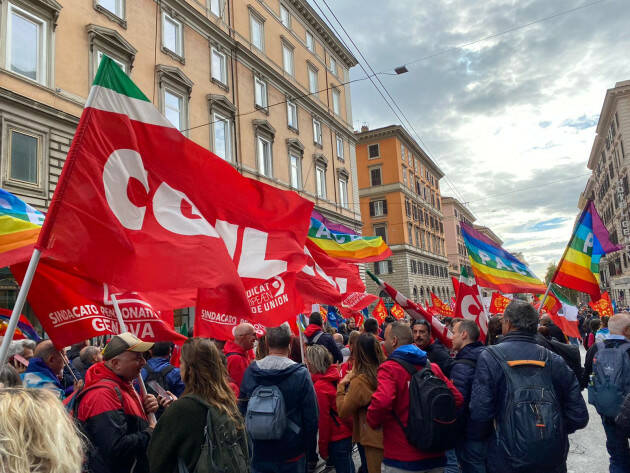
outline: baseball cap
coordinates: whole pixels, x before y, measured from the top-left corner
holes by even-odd
[[[109,360],[117,356],[126,351],[139,352],[145,352],[151,349],[155,343],[151,342],[144,342],[129,332],[126,332],[121,334],[114,336],[105,347],[102,352],[104,360]]]

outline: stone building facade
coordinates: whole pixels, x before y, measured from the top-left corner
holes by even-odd
[[[363,223],[363,234],[383,236],[394,254],[388,260],[368,265],[370,269],[411,299],[424,303],[429,300],[431,291],[445,301],[454,294],[449,277],[441,197],[439,183],[444,174],[415,141],[401,126],[388,126],[370,131],[366,126],[355,136],[358,141],[356,149],[359,190]],[[367,291],[376,294],[375,284],[367,277]]]
[[[462,234],[461,230],[460,221],[472,226],[476,218],[460,201],[452,197],[446,196],[442,198],[442,209],[444,225],[447,256],[449,263],[449,275],[458,278],[461,273],[462,266],[466,268],[468,274],[472,274],[468,254]]]

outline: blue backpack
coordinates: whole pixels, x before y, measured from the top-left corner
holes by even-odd
[[[625,341],[620,344],[616,345],[597,342],[597,351],[593,359],[593,372],[588,387],[588,402],[594,406],[600,415],[613,418],[618,415],[624,398],[630,391],[630,357],[627,353],[630,348],[630,342]]]
[[[295,434],[299,434],[299,427],[289,419],[286,409],[283,395],[280,389],[275,385],[265,386],[260,384],[254,390],[249,400],[245,417],[246,430],[254,440],[278,440],[282,438],[288,426]]]
[[[562,454],[566,449],[567,438],[561,406],[555,393],[553,382],[550,352],[542,346],[536,346],[538,354],[534,359],[522,360],[508,360],[500,344],[487,347],[487,351],[498,361],[504,372],[507,390],[503,406],[501,406],[495,423],[497,447],[503,451],[512,471],[521,472],[546,471],[555,467],[565,458]]]

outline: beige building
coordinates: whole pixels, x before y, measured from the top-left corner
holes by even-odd
[[[444,196],[442,199],[442,207],[446,247],[447,255],[449,262],[449,274],[454,277],[459,277],[462,267],[466,268],[468,274],[472,274],[468,254],[461,230],[460,221],[472,226],[476,219],[472,212],[465,207],[460,201],[452,197]]]
[[[630,306],[630,153],[628,146],[630,134],[630,81],[617,82],[614,88],[607,90],[596,131],[597,134],[594,141],[588,163],[588,168],[593,171],[581,196],[578,205],[582,210],[589,199],[593,201],[604,224],[610,233],[612,242],[623,245],[624,249],[605,256],[600,263],[601,289],[609,292],[611,299],[615,300],[619,307]]]
[[[439,181],[444,175],[440,169],[401,126],[394,125],[372,130],[365,127],[355,136],[358,140],[356,151],[361,212],[364,225],[362,234],[382,236],[394,253],[389,259],[372,264],[371,270],[408,297],[416,301],[424,303],[429,300],[431,292],[443,300],[448,300],[454,292],[449,278],[445,244],[445,235]],[[368,292],[376,294],[376,286],[369,277],[366,282]]]
[[[53,194],[93,78],[103,53],[113,58],[174,125],[193,140],[229,162],[244,175],[284,189],[292,189],[315,202],[317,209],[328,218],[358,229],[361,225],[355,159],[355,138],[353,132],[350,93],[348,86],[349,69],[358,63],[305,0],[159,0],[0,0],[0,185],[45,212]]]

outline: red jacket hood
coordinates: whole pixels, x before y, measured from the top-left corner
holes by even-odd
[[[309,338],[316,334],[318,331],[322,331],[322,327],[318,325],[314,324],[309,324],[306,328],[304,332],[305,336]]]
[[[332,364],[328,369],[326,373],[321,374],[319,373],[311,373],[311,377],[314,385],[329,385],[336,395],[336,384],[340,379],[340,374],[337,367]]]
[[[85,388],[104,379],[108,379],[114,381],[124,390],[133,390],[132,382],[123,380],[110,369],[102,361],[92,365],[87,371],[85,377]]]
[[[233,341],[230,340],[225,343],[224,348],[224,353],[230,353],[234,352],[244,354],[242,355],[247,356],[247,352],[244,348],[237,344]]]

